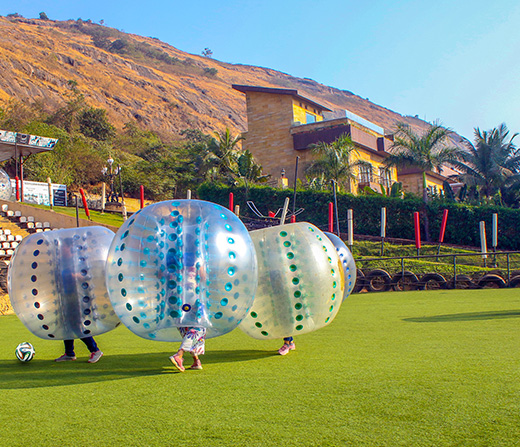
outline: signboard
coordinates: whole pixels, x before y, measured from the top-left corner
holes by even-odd
[[[54,148],[58,140],[53,138],[42,137],[34,135],[13,132],[0,130],[0,141],[10,143],[15,143],[22,144],[39,147],[48,148]]]
[[[24,198],[24,202],[49,206],[50,204],[48,184],[43,182],[23,181]],[[58,206],[67,206],[67,189],[66,185],[52,183],[51,186],[53,198],[53,205]],[[11,179],[11,184],[14,192],[16,189],[16,180]]]

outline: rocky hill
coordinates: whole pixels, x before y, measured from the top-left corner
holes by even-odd
[[[309,79],[298,78],[270,69],[253,66],[224,63],[210,58],[186,53],[154,38],[129,34],[87,21],[59,21],[0,17],[0,107],[13,98],[26,102],[38,102],[48,109],[63,105],[72,80],[85,96],[88,104],[106,109],[111,122],[120,128],[124,123],[135,120],[148,129],[158,131],[162,136],[177,135],[181,129],[194,128],[207,133],[228,127],[236,133],[247,129],[245,96],[231,88],[232,83],[297,89],[299,93],[334,110],[347,109],[391,131],[397,121],[405,121],[417,129],[424,128],[429,124],[417,118],[402,115],[373,103],[350,92],[323,85]]]

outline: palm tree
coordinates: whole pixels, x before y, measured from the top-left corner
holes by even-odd
[[[242,179],[244,182],[246,190],[246,199],[247,199],[250,186],[251,183],[263,183],[269,180],[270,175],[262,174],[262,166],[257,163],[254,158],[252,154],[249,150],[244,150],[237,159],[237,173],[240,179]]]
[[[509,138],[509,131],[503,122],[499,127],[488,131],[482,131],[478,128],[474,128],[474,145],[467,141],[467,151],[463,153],[460,161],[453,164],[464,173],[458,177],[469,186],[477,187],[481,195],[488,199],[501,192],[506,187],[512,187],[520,185],[520,152],[513,142],[514,138],[518,136],[516,133]]]
[[[347,191],[350,189],[350,180],[356,178],[354,168],[360,164],[360,162],[352,162],[353,153],[357,152],[356,148],[349,135],[343,134],[331,143],[320,142],[312,147],[312,151],[316,158],[307,169],[305,174],[313,179],[321,179],[321,184],[330,184],[330,180],[334,180],[338,186],[343,185]]]
[[[426,179],[426,171],[436,171],[440,173],[446,164],[453,164],[461,157],[462,149],[452,146],[447,146],[446,143],[449,137],[451,130],[438,123],[431,124],[429,128],[422,134],[417,134],[407,123],[398,123],[396,132],[391,150],[391,154],[386,158],[385,163],[388,167],[392,166],[404,168],[405,167],[413,167],[418,168],[422,171],[423,179],[423,198],[426,203],[427,198]]]
[[[202,158],[201,169],[205,174],[205,176],[215,180],[223,177],[232,180],[238,176],[238,170],[237,161],[241,151],[238,143],[245,138],[240,135],[232,136],[229,128],[222,132],[214,132],[214,136],[206,146]]]

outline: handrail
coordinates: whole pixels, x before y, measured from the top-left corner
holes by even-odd
[[[418,255],[405,256],[385,257],[361,258],[355,259],[356,262],[373,261],[389,260],[410,259],[438,258],[460,257],[471,256],[490,256],[503,255],[520,254],[520,251],[505,251],[501,252],[489,252],[484,254],[480,252],[470,253],[463,253],[443,254],[439,255],[435,254],[429,255]]]

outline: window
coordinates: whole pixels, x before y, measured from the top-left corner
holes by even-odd
[[[306,122],[307,124],[316,122],[316,117],[313,115],[309,113],[306,113]]]
[[[379,168],[380,184],[384,186],[385,187],[390,187],[392,183],[391,175],[391,171],[389,169],[385,168]]]
[[[368,164],[366,165],[360,165],[358,169],[358,177],[359,183],[370,183],[372,180],[372,166]]]

